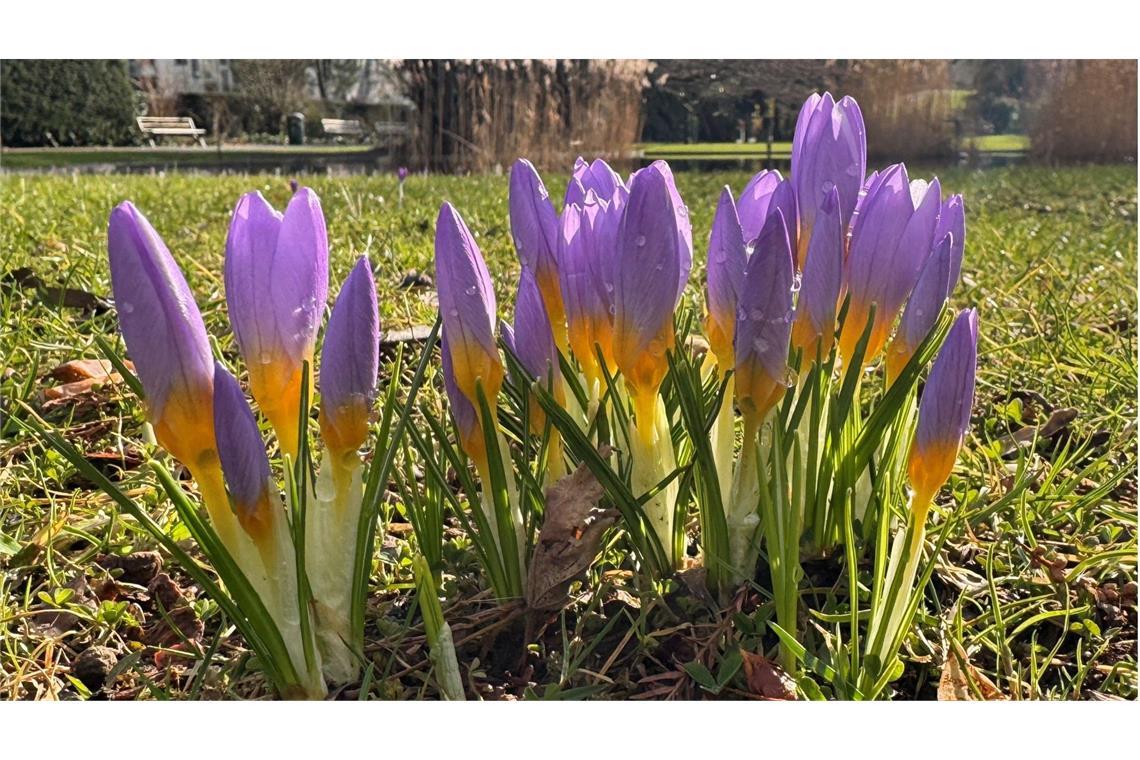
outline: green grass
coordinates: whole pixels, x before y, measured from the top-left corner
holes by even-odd
[[[686,159],[710,161],[746,158],[767,158],[768,147],[766,142],[746,143],[643,143],[634,147],[646,159]],[[980,153],[1021,153],[1030,149],[1027,135],[1000,134],[969,137],[963,140],[964,149],[972,148]],[[775,159],[790,159],[793,143],[776,141],[772,146],[772,154]]]
[[[1053,170],[1029,167],[940,171],[945,190],[967,194],[968,254],[955,305],[977,305],[981,328],[978,389],[973,426],[951,486],[964,518],[940,559],[904,654],[908,669],[895,685],[897,698],[932,698],[948,652],[962,651],[974,669],[1010,698],[1136,697],[1136,308],[1137,247],[1135,169],[1129,166]],[[99,357],[93,339],[118,335],[113,312],[88,316],[6,283],[0,294],[0,381],[4,417],[0,424],[0,698],[86,698],[69,671],[77,655],[92,645],[108,646],[121,659],[115,694],[140,698],[267,697],[267,686],[215,606],[188,593],[206,632],[199,649],[180,654],[177,640],[165,642],[165,668],[140,631],[163,621],[142,589],[110,586],[98,556],[153,548],[146,536],[8,418],[25,414],[15,402],[23,399],[87,451],[116,455],[142,446],[141,409],[125,389],[103,389],[90,404],[43,405],[47,371],[66,360]],[[595,592],[567,610],[543,633],[534,632],[518,679],[523,631],[506,644],[493,633],[514,630],[477,592],[476,564],[469,543],[459,532],[448,532],[445,612],[456,634],[464,679],[487,696],[708,697],[691,675],[693,662],[725,677],[724,697],[744,694],[736,648],[756,652],[774,647],[764,596],[748,596],[733,619],[714,616],[680,590],[659,598],[624,581],[606,558],[590,580]],[[29,266],[44,280],[108,296],[105,228],[110,207],[128,197],[150,218],[184,268],[221,354],[236,367],[236,354],[223,312],[222,259],[229,214],[239,193],[257,188],[280,208],[290,195],[286,178],[266,176],[7,176],[0,181],[0,273]],[[406,269],[430,270],[435,213],[444,198],[456,204],[477,236],[496,282],[500,315],[509,315],[517,266],[509,236],[505,177],[411,177],[404,206],[397,207],[395,178],[303,178],[321,194],[331,236],[333,292],[358,253],[369,252],[375,265],[385,328],[430,323],[436,313],[431,291],[396,288]],[[370,676],[347,696],[408,698],[435,695],[422,649],[422,629],[407,630],[413,590],[405,532],[394,532],[379,546],[368,611]],[[740,189],[749,176],[739,173],[678,174],[678,187],[691,208],[697,262],[687,300],[697,306],[711,214],[721,185]],[[1025,453],[1027,489],[1013,492],[1016,462],[1002,460],[989,451],[999,436],[1047,417],[1046,407],[1080,412],[1065,434]],[[129,468],[124,483],[168,525],[174,518],[143,473]],[[837,582],[841,560],[813,563],[808,572],[818,586]],[[59,608],[71,616],[50,628]],[[557,197],[562,176],[547,179]],[[810,620],[800,628],[817,637]]]
[[[235,144],[223,147],[221,151],[214,145],[204,148],[196,146],[171,146],[124,148],[45,148],[17,149],[7,148],[0,152],[0,168],[12,171],[75,167],[106,164],[124,167],[175,164],[188,168],[225,162],[236,164],[263,162],[277,165],[283,160],[302,160],[306,158],[334,159],[339,157],[351,159],[374,150],[376,146],[364,145],[310,145],[300,146]]]

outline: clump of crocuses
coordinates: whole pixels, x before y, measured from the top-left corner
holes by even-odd
[[[677,313],[691,270],[693,242],[687,210],[667,163],[657,161],[625,178],[600,159],[576,162],[559,211],[531,162],[520,159],[510,172],[510,227],[521,265],[514,324],[504,327],[505,346],[526,376],[505,375],[493,332],[498,320],[491,282],[473,239],[450,204],[441,210],[435,255],[445,342],[444,373],[461,444],[483,474],[487,441],[505,439],[479,432],[480,421],[497,420],[495,398],[505,378],[541,401],[529,427],[511,426],[517,436],[562,436],[557,446],[545,446],[547,472],[565,472],[573,462],[587,463],[606,485],[606,499],[626,510],[626,528],[651,572],[664,576],[680,566],[685,552],[684,520],[692,504],[701,515],[701,554],[711,586],[723,595],[756,578],[757,559],[766,555],[779,628],[794,638],[797,626],[801,556],[858,551],[857,540],[879,545],[884,553],[863,660],[850,692],[873,696],[893,662],[922,551],[922,532],[934,495],[948,478],[966,430],[972,398],[977,329],[973,311],[963,312],[952,329],[945,305],[959,279],[966,237],[962,197],[943,198],[938,179],[913,179],[901,163],[867,175],[865,125],[857,102],[825,93],[808,98],[797,121],[789,175],[762,170],[736,195],[726,187],[717,204],[707,248],[704,326],[708,348],[702,361],[681,340],[676,327],[694,324]],[[886,547],[897,512],[908,515],[888,556]],[[916,402],[922,371],[937,354],[924,391]],[[785,666],[794,668],[793,649],[783,648]]]
[[[376,296],[368,261],[361,257],[343,284],[326,327],[319,374],[321,463],[314,482],[307,475],[311,373],[328,290],[328,245],[324,214],[314,191],[298,187],[282,214],[256,192],[241,197],[234,210],[226,243],[225,288],[231,327],[248,375],[249,392],[272,429],[283,461],[275,475],[259,424],[235,375],[214,357],[196,302],[172,255],[148,220],[128,201],[112,212],[108,235],[112,285],[122,331],[145,393],[147,415],[159,444],[188,469],[197,484],[222,556],[210,557],[226,585],[244,585],[237,571],[256,594],[259,608],[242,610],[252,618],[265,613],[272,624],[250,642],[280,675],[279,687],[285,695],[318,697],[326,693],[325,677],[336,683],[354,680],[359,670],[363,643],[352,622],[352,598],[363,491],[359,450],[367,438],[378,373],[379,328]]]

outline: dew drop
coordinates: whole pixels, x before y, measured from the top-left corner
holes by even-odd
[[[796,293],[800,291],[802,287],[802,275],[800,272],[796,272],[793,278],[791,289],[791,293]]]
[[[612,282],[607,281],[602,284],[604,284],[604,288],[607,293],[611,293],[614,291],[615,287]]]
[[[459,313],[457,309],[451,309],[449,313],[451,317],[458,317]]]
[[[263,365],[269,365],[272,361],[272,355],[268,352],[261,352],[259,356],[259,362]]]
[[[764,313],[762,309],[756,308],[758,309],[753,309],[750,313],[749,318],[754,321],[759,321],[763,319]]]
[[[119,307],[121,312],[128,314],[132,313],[135,310],[132,304],[128,302],[124,302]]]
[[[756,352],[763,353],[769,349],[770,345],[763,337],[758,336],[753,341],[753,346]]]
[[[643,235],[638,235],[635,242],[638,247],[644,247],[646,244],[646,237]]]
[[[470,296],[474,296],[478,291],[477,285],[472,285],[464,290],[466,295]]]
[[[795,386],[798,381],[798,375],[792,368],[788,367],[785,372],[782,382],[784,386],[790,388]]]

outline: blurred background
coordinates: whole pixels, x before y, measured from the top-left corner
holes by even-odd
[[[689,169],[780,168],[787,164],[797,111],[808,93],[825,90],[857,97],[868,125],[871,158],[977,165],[1023,162],[1135,162],[1137,139],[1137,66],[1135,60],[352,60],[131,59],[127,60],[7,60],[0,65],[0,167],[7,171],[138,171],[169,170],[367,173],[405,166],[414,171],[457,173],[503,171],[520,154],[543,166],[566,166],[577,155],[600,155],[631,168],[662,157]]]

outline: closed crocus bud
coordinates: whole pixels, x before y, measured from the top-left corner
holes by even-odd
[[[947,297],[954,244],[953,235],[948,233],[936,247],[925,263],[915,286],[909,298],[895,335],[886,353],[886,373],[888,384],[897,378],[935,324]]]
[[[871,187],[860,211],[860,216],[851,240],[845,275],[850,302],[840,340],[840,350],[845,362],[849,362],[870,315],[872,303],[876,306],[874,324],[863,360],[865,364],[877,356],[885,344],[894,321],[913,286],[930,251],[941,205],[939,181],[910,180],[904,166],[900,164],[887,169]]]
[[[557,263],[559,221],[544,185],[534,166],[525,159],[518,159],[512,167],[509,191],[510,224],[515,247],[522,264],[533,273],[559,349],[567,351],[566,319]]]
[[[276,212],[258,192],[242,196],[234,211],[226,243],[225,286],[230,323],[249,372],[251,393],[275,429],[284,452],[296,457],[303,362],[312,361],[316,338],[325,307],[328,277],[328,246],[325,222],[318,197],[311,189],[302,187],[293,195],[283,215]]]
[[[568,185],[564,205],[577,204],[584,205],[586,193],[592,190],[599,200],[609,202],[618,191],[627,189],[620,176],[603,160],[599,158],[588,164],[582,157],[578,157],[575,162],[570,183]]]
[[[478,246],[456,209],[449,203],[443,203],[438,216],[435,237],[435,272],[439,306],[448,347],[453,379],[459,392],[465,396],[474,408],[478,408],[477,384],[481,384],[489,407],[494,412],[504,373],[494,334],[497,307],[491,279]]]
[[[734,364],[733,340],[735,333],[737,303],[747,263],[747,253],[741,225],[731,191],[727,186],[722,191],[712,224],[707,261],[707,315],[706,330],[710,347],[723,371],[731,369]]]
[[[970,308],[959,313],[933,365],[923,390],[919,405],[918,421],[909,457],[908,472],[918,505],[927,505],[949,477],[968,428],[974,395],[977,351],[977,313]]]
[[[778,170],[763,170],[752,177],[737,200],[736,207],[742,229],[745,242],[750,243],[756,239],[768,216],[775,191],[785,181]]]
[[[342,455],[356,451],[366,440],[370,413],[376,396],[379,361],[379,321],[377,300],[371,268],[366,257],[361,257],[347,277],[335,302],[326,328],[320,366],[320,387],[321,397],[320,420],[321,436],[331,453]]]
[[[833,188],[838,191],[842,226],[846,232],[866,171],[866,137],[863,119],[858,104],[849,96],[835,102],[830,92],[822,95],[813,94],[804,104],[797,119],[792,148],[791,179],[799,204],[799,243],[802,257],[806,254],[819,210]]]
[[[614,357],[636,406],[644,418],[656,408],[656,396],[667,369],[666,352],[674,346],[673,314],[688,276],[691,259],[691,232],[681,211],[671,174],[664,162],[656,162],[637,174],[632,182],[627,205],[622,219],[616,273],[614,339]],[[651,429],[643,418],[638,424],[648,433]],[[690,252],[687,261],[684,252],[687,247]]]
[[[126,346],[145,391],[148,416],[160,444],[193,471],[214,463],[215,439],[211,411],[214,377],[214,363],[202,318],[187,283],[169,251],[150,223],[130,202],[123,202],[111,212],[108,231],[108,246],[112,289]]]
[[[735,340],[736,393],[740,410],[749,424],[759,424],[784,394],[787,384],[789,342],[791,330],[794,271],[791,245],[782,213],[777,209],[762,230],[748,264],[739,298]]]
[[[840,199],[836,188],[832,188],[818,210],[815,221],[815,227],[803,266],[802,280],[792,335],[792,344],[803,351],[801,366],[807,368],[816,359],[817,351],[821,359],[826,358],[833,344],[838,299],[841,290],[845,241]]]
[[[220,363],[215,366],[215,394],[213,418],[217,434],[217,449],[224,478],[235,514],[247,534],[256,541],[263,541],[269,534],[273,517],[270,487],[271,473],[264,443],[249,405],[237,380]]]
[[[944,200],[941,207],[941,212],[935,234],[935,240],[942,240],[948,233],[954,237],[950,255],[950,269],[947,296],[951,295],[960,278],[963,260],[966,230],[963,198],[961,194],[955,194]]]

